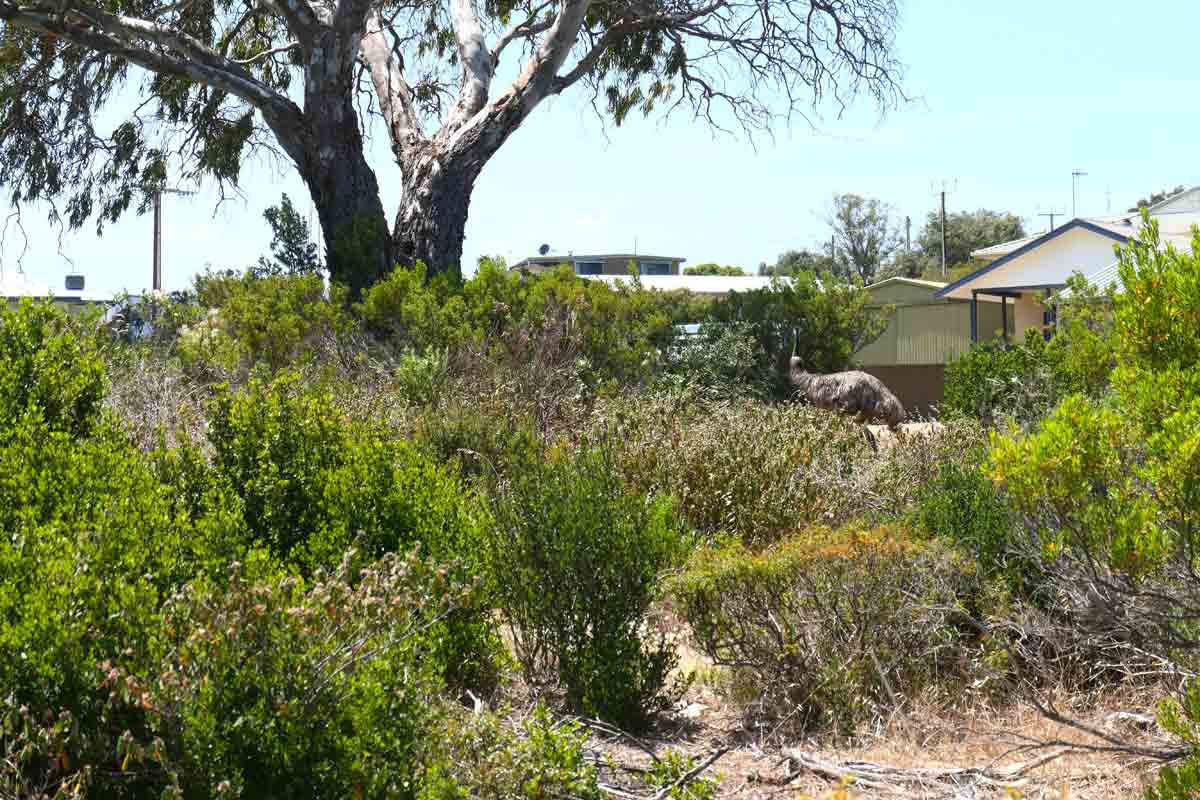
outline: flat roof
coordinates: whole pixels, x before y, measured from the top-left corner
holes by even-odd
[[[523,265],[532,263],[546,265],[555,265],[571,263],[575,261],[601,261],[619,259],[624,260],[685,262],[685,257],[663,256],[644,254],[612,253],[610,254],[550,254],[543,256],[539,255],[526,258],[514,265],[514,269]]]

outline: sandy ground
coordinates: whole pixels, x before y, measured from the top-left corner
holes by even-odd
[[[598,761],[620,765],[601,769],[601,778],[618,800],[626,790],[630,796],[649,797],[637,774],[652,765],[651,751],[658,757],[673,749],[686,753],[698,764],[725,750],[704,774],[720,777],[716,798],[757,798],[962,798],[1045,798],[1082,800],[1139,797],[1154,778],[1157,763],[1133,755],[1088,749],[1107,745],[1095,736],[1046,719],[1029,703],[1014,703],[997,709],[981,705],[954,713],[919,701],[904,713],[860,731],[852,740],[814,739],[787,741],[748,729],[740,713],[709,687],[697,684],[654,732],[635,740],[612,730],[594,729],[590,742]],[[1095,698],[1056,698],[1056,707],[1071,717],[1137,746],[1164,750],[1174,745],[1152,721],[1131,719],[1121,714],[1152,715],[1160,692],[1148,688]],[[698,667],[702,658],[692,650],[684,661]]]

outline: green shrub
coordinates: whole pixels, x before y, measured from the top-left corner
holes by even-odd
[[[9,429],[0,450],[0,526],[6,541],[0,549],[0,684],[25,702],[49,704],[75,710],[94,687],[92,676],[96,663],[128,646],[140,654],[153,638],[154,622],[162,599],[184,581],[200,573],[220,574],[227,561],[247,555],[237,521],[219,510],[220,498],[212,498],[213,514],[195,518],[173,502],[173,492],[157,478],[149,462],[122,433],[103,423],[85,441],[26,422]]]
[[[668,349],[663,373],[657,383],[663,388],[675,391],[691,391],[710,400],[730,399],[745,396],[760,398],[768,397],[772,388],[769,375],[763,375],[760,370],[755,341],[750,326],[745,323],[732,323],[728,325],[704,325],[697,336],[682,337]]]
[[[626,494],[607,449],[588,449],[512,472],[498,490],[495,525],[488,530],[486,555],[498,605],[513,629],[517,655],[528,677],[535,682],[552,669],[573,708],[630,727],[640,727],[670,700],[664,689],[675,660],[673,647],[663,639],[647,641],[646,621],[660,574],[680,561],[686,540],[668,502]]]
[[[416,427],[415,437],[438,461],[455,466],[463,477],[507,472],[511,468],[540,457],[540,444],[533,421],[510,405],[483,404],[477,401],[473,403],[462,402],[436,409],[422,415]]]
[[[242,393],[220,388],[213,403],[210,425],[215,475],[192,474],[190,478],[228,487],[239,497],[249,539],[308,573],[333,563],[353,544],[367,560],[420,545],[431,556],[444,560],[475,556],[482,519],[472,494],[457,478],[422,453],[415,445],[390,440],[368,425],[350,422],[338,412],[330,394],[303,387],[294,373],[283,373],[272,382],[253,381]],[[441,676],[455,685],[488,688],[496,682],[500,642],[479,607],[458,612],[426,637]]]
[[[923,527],[932,534],[962,546],[968,552],[974,553],[979,564],[988,574],[1008,574],[1010,551],[1014,528],[1006,500],[992,482],[985,477],[981,470],[951,462],[941,466],[935,483],[923,494],[918,511],[918,517]]]
[[[599,800],[603,796],[598,785],[595,766],[586,758],[585,748],[587,733],[571,722],[563,724],[553,720],[544,705],[539,704],[515,731],[508,728],[493,714],[460,714],[447,716],[444,729],[429,738],[428,745],[433,752],[428,755],[419,795],[420,800],[525,800],[541,800],[548,797],[576,798],[580,800]]]
[[[769,543],[790,532],[818,522],[843,519],[859,505],[857,478],[873,454],[859,427],[842,416],[799,405],[766,405],[755,403],[678,404],[670,397],[651,400],[640,397],[608,407],[598,421],[620,443],[615,456],[623,478],[635,493],[672,495],[680,513],[694,530],[710,537],[720,533],[734,534],[749,544]]]
[[[1049,341],[1036,329],[1027,330],[1023,342],[1002,346],[992,343],[977,344],[947,367],[944,409],[951,414],[972,417],[989,422],[1006,415],[1022,423],[1036,422],[1066,396],[1077,393],[1097,398],[1108,389],[1119,343],[1113,322],[1113,295],[1111,291],[1100,292],[1077,273],[1069,279],[1070,297],[1057,303],[1058,321]]]
[[[262,364],[273,371],[312,358],[315,352],[347,334],[352,329],[352,319],[345,310],[344,298],[337,286],[331,290],[332,296],[327,298],[324,282],[320,275],[270,276],[265,277],[217,275],[210,274],[196,279],[196,303],[208,313],[195,322],[180,328],[177,344],[179,354],[185,365],[195,373],[220,375],[237,368]]]
[[[785,398],[794,395],[789,376],[789,358],[795,351],[810,371],[826,373],[844,370],[852,363],[854,353],[878,337],[886,327],[886,322],[868,308],[870,296],[861,286],[843,284],[832,276],[801,272],[786,280],[776,279],[769,288],[744,292],[733,292],[713,304],[710,319],[720,324],[742,323],[748,327],[756,342],[756,373],[769,381],[777,397]]]
[[[95,333],[88,335],[85,322],[72,317],[49,302],[35,303],[26,298],[15,308],[0,308],[0,429],[6,429],[24,417],[32,415],[40,418],[50,430],[64,431],[76,436],[85,436],[98,420],[107,380]]]
[[[982,588],[973,566],[946,544],[918,540],[901,527],[871,529],[813,529],[755,554],[739,544],[701,552],[668,588],[700,647],[716,665],[729,667],[741,681],[753,687],[747,713],[781,732],[803,732],[829,728],[849,734],[860,721],[883,715],[931,684],[959,685],[964,679],[963,666],[974,654],[976,636],[961,608],[979,598]]]
[[[1117,251],[1122,289],[1114,298],[1115,341],[1119,342],[1110,394],[1100,399],[1077,393],[1065,398],[1034,432],[995,437],[987,474],[1003,486],[1026,523],[1026,530],[1058,592],[1056,608],[1085,636],[1110,644],[1101,663],[1113,663],[1113,652],[1132,663],[1146,657],[1194,674],[1197,667],[1200,592],[1195,555],[1200,542],[1200,231],[1195,231],[1189,252],[1162,243],[1157,222],[1144,215],[1140,234]],[[1196,735],[1200,706],[1194,685],[1159,717],[1193,751],[1177,768],[1166,772],[1152,797],[1192,797],[1200,787]]]
[[[34,786],[60,776],[66,785],[88,784],[93,795],[147,797],[414,797],[421,751],[442,705],[417,643],[422,631],[466,599],[468,590],[446,579],[447,571],[414,556],[388,556],[368,569],[353,569],[348,555],[334,574],[320,575],[310,587],[290,576],[250,582],[235,562],[221,584],[200,580],[184,586],[167,601],[147,654],[131,662],[130,651],[119,650],[110,661],[92,668],[99,689],[96,712],[82,743],[72,736],[64,741],[23,731],[27,743],[62,746],[11,768],[0,764],[0,783],[16,778]],[[107,747],[81,746],[106,737]]]
[[[218,473],[243,500],[246,524],[251,536],[280,555],[312,568],[329,564],[353,542],[370,558],[419,543],[437,557],[451,557],[471,538],[475,522],[465,501],[465,488],[409,444],[389,440],[368,426],[348,421],[338,410],[327,392],[303,388],[295,374],[284,374],[272,382],[253,381],[242,393],[220,388],[211,408],[210,431]]]

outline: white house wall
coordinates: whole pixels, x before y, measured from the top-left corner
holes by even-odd
[[[1114,239],[1083,228],[1075,228],[1060,235],[959,287],[947,296],[969,300],[972,291],[993,288],[1056,286],[1064,284],[1071,273],[1077,271],[1087,274],[1110,264],[1114,259]]]
[[[1044,323],[1044,307],[1032,293],[1023,293],[1020,297],[1015,298],[1009,313],[1014,314],[1015,332],[1015,337],[1017,341],[1023,340],[1026,330],[1030,328],[1041,328]]]

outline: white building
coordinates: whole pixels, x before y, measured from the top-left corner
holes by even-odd
[[[1021,339],[1029,328],[1045,328],[1053,319],[1052,308],[1041,301],[1044,297],[1064,288],[1070,275],[1078,271],[1101,289],[1116,280],[1116,248],[1136,235],[1142,224],[1139,212],[1115,216],[1076,218],[1048,232],[974,251],[972,257],[987,262],[983,267],[938,291],[937,298],[971,300],[972,340],[979,340],[978,303],[982,298],[1000,298],[1005,331],[1011,313],[1015,338]],[[1162,242],[1184,248],[1190,245],[1193,226],[1200,225],[1200,186],[1164,200],[1147,210],[1158,223]]]

